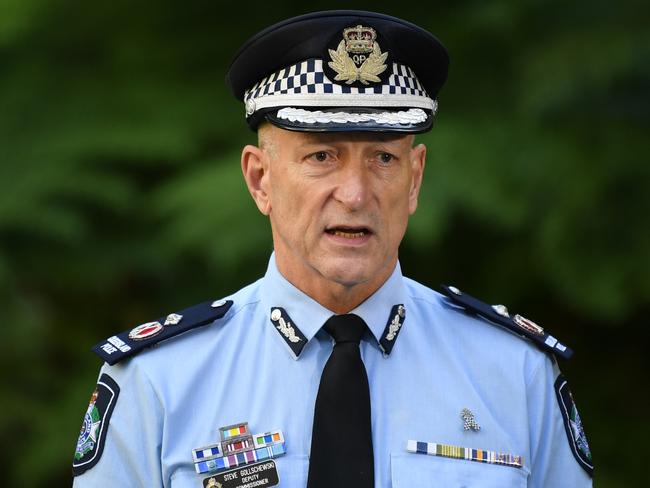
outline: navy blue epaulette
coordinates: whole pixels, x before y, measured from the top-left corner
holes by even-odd
[[[545,352],[550,352],[565,359],[569,359],[573,355],[573,351],[555,338],[534,322],[519,315],[511,316],[504,305],[488,305],[452,286],[443,285],[441,289],[442,293],[467,312],[481,317],[489,322],[496,324],[532,341],[540,349]]]
[[[223,317],[234,303],[230,300],[218,300],[205,302],[188,308],[176,313],[170,314],[155,321],[142,324],[132,329],[110,337],[94,346],[92,350],[111,366],[124,359],[134,355],[146,348],[192,329],[209,324]]]

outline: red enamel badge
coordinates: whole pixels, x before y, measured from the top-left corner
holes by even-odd
[[[156,335],[163,330],[163,326],[158,322],[150,322],[139,325],[130,331],[128,337],[132,340],[142,340],[147,339]]]

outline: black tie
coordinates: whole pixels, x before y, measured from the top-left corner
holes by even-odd
[[[369,387],[366,371],[360,355],[359,344],[366,327],[365,322],[355,314],[332,316],[323,327],[335,340],[335,345],[323,371],[315,405],[308,481],[307,488],[374,488],[374,469],[372,440]]]

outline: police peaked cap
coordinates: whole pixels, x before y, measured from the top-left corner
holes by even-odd
[[[383,14],[363,11],[339,10],[312,13],[292,18],[268,27],[247,41],[234,57],[226,76],[226,82],[235,97],[245,104],[247,122],[254,131],[264,119],[284,129],[304,131],[388,131],[418,133],[430,130],[437,107],[437,95],[447,77],[449,58],[445,47],[429,32],[409,22]]]

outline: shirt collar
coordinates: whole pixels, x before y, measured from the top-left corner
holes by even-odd
[[[280,272],[276,266],[275,253],[271,254],[267,271],[261,283],[261,303],[269,321],[269,325],[274,325],[277,330],[279,339],[283,342],[294,358],[298,359],[305,345],[314,337],[324,324],[335,313],[320,304],[290,283]],[[365,321],[383,352],[389,355],[403,321],[403,315],[398,325],[395,321],[399,305],[405,304],[406,292],[399,262],[390,277],[375,293],[350,312],[358,315]]]

